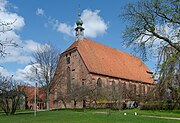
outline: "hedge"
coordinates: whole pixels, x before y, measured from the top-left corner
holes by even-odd
[[[170,102],[147,102],[143,104],[141,104],[140,109],[143,110],[169,110],[180,109],[180,102],[176,103],[178,102],[175,103],[175,102],[168,103]]]

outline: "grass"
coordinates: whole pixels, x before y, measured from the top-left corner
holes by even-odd
[[[106,109],[103,110],[86,110],[85,112],[82,110],[76,110],[78,111],[70,110],[61,110],[57,111],[41,112],[37,112],[37,117],[34,117],[33,113],[18,114],[10,116],[0,115],[0,123],[113,123],[160,123],[179,123],[180,121],[178,120],[163,119],[146,117],[140,115],[150,115],[163,116],[180,117],[180,111],[148,111],[132,110],[116,111],[112,111],[111,114],[106,113],[109,111]],[[136,117],[133,112],[137,112],[138,114]],[[126,116],[122,115],[124,114],[125,111],[127,114]]]
[[[180,110],[141,110],[141,111],[137,110],[137,113],[139,111],[139,114],[142,115],[156,116],[165,117],[171,117],[180,118]]]

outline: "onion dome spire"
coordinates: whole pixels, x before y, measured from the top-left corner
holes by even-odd
[[[80,11],[79,9],[78,14],[78,18],[76,22],[76,26],[78,27],[75,28],[76,34],[76,40],[83,40],[84,36],[84,28],[82,27],[83,23],[83,22],[80,17],[81,16]]]

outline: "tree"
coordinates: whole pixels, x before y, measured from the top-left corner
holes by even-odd
[[[86,105],[86,101],[87,101],[86,99],[88,95],[89,97],[89,91],[90,93],[91,89],[89,86],[89,80],[88,78],[84,79],[84,81],[83,82],[75,81],[71,83],[68,85],[66,82],[66,81],[63,76],[64,76],[64,72],[60,72],[59,74],[55,74],[57,75],[53,78],[54,86],[53,84],[54,88],[51,90],[56,90],[54,91],[55,95],[57,95],[55,99],[55,102],[61,101],[66,109],[67,107],[67,103],[74,103],[74,108],[76,108],[76,107],[79,102],[83,102],[83,106],[85,109]],[[60,82],[58,81],[61,80]],[[59,89],[60,88],[62,89]]]
[[[158,42],[159,45],[166,46],[168,45],[173,48],[177,51],[180,52],[179,39],[180,35],[179,28],[180,20],[179,22],[180,16],[180,10],[179,5],[180,7],[180,2],[177,0],[141,0],[135,4],[129,4],[125,7],[124,12],[122,15],[122,18],[129,22],[123,34],[124,43],[128,46],[128,45],[132,45],[132,44],[139,47],[140,48],[145,52],[142,53],[145,53],[147,48],[152,48],[153,45]],[[170,31],[165,29],[170,29],[171,33]],[[145,55],[147,54],[143,54],[143,56]]]
[[[0,106],[3,111],[4,109],[4,111],[7,115],[14,114],[16,110],[19,99],[19,97],[21,93],[22,92],[18,90],[17,85],[13,79],[12,81],[12,77],[5,77],[1,75],[1,71],[0,73]],[[13,20],[15,21],[8,22],[0,19],[0,58],[6,56],[8,53],[6,48],[9,47],[16,47],[20,46],[15,42],[14,43],[13,39],[7,39],[9,38],[5,35],[9,32],[13,30],[14,23],[18,20],[16,19]]]
[[[10,115],[15,113],[19,102],[20,97],[22,93],[22,91],[18,89],[18,87],[15,81],[13,80],[12,79],[13,75],[12,77],[3,77],[1,74],[0,76],[0,106],[2,110],[7,114],[5,115]]]
[[[111,108],[117,108],[119,109],[122,102],[122,91],[123,93],[122,85],[121,85],[119,81],[119,83],[115,83],[115,81],[111,82],[113,83],[109,82],[108,84],[102,83],[101,79],[99,79],[98,78],[97,83],[92,84],[90,88],[86,87],[85,92],[82,93],[86,94],[86,97],[88,97],[86,101],[90,100],[89,101],[89,103],[94,104],[92,103],[96,104],[92,106],[99,107],[105,107],[109,106]]]
[[[166,87],[163,89],[167,90],[168,88],[175,93],[177,93],[173,95],[179,95],[175,97],[179,100],[180,95],[180,80],[179,82],[180,74],[180,4],[179,0],[140,0],[136,3],[131,3],[125,6],[123,14],[120,16],[128,22],[128,25],[123,33],[124,45],[133,47],[135,51],[139,53],[139,54],[143,60],[147,60],[147,54],[153,53],[157,54],[158,58],[158,68],[157,70],[160,75],[158,82],[165,84],[165,86],[158,86],[161,87]]]
[[[1,38],[0,41],[0,55],[1,57],[6,55],[7,54],[6,49],[6,47],[13,46],[14,47],[18,47],[18,44],[14,42],[13,43],[13,39],[8,39],[8,37],[4,38],[5,39]],[[13,22],[4,22],[4,21],[0,19],[0,36],[4,37],[2,35],[6,34],[7,32],[12,31],[13,24],[16,22],[16,18]]]
[[[42,46],[38,48],[37,49],[33,54],[34,61],[32,61],[32,66],[31,73],[36,73],[35,79],[34,77],[33,79],[31,75],[32,74],[26,73],[27,77],[31,79],[31,80],[38,81],[38,84],[43,87],[44,92],[46,95],[46,102],[47,110],[49,110],[49,106],[50,96],[52,85],[52,79],[54,75],[55,71],[59,58],[59,52],[56,48],[51,45],[45,45],[47,46]]]
[[[165,92],[166,99],[164,100],[169,101],[179,102],[180,100],[180,52],[176,52],[172,47],[164,47],[164,49],[159,55],[159,61],[161,65],[159,75],[160,73],[160,81],[159,86],[161,89],[161,90]]]

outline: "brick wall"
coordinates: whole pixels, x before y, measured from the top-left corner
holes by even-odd
[[[85,84],[90,88],[94,88],[97,84],[98,79],[101,79],[103,88],[104,87],[108,85],[108,86],[112,86],[112,82],[116,85],[115,88],[121,89],[120,94],[122,100],[124,100],[132,98],[132,97],[128,96],[134,94],[136,98],[136,96],[140,95],[139,96],[146,94],[148,90],[154,86],[152,85],[135,81],[131,81],[123,79],[116,78],[97,74],[89,73],[81,57],[76,49],[61,54],[60,58],[55,75],[53,80],[54,84],[53,83],[54,86],[52,90],[50,107],[53,108],[58,108],[56,107],[64,108],[64,106],[62,100],[60,101],[54,102],[55,99],[59,100],[59,98],[68,94],[67,92],[68,88],[67,84],[69,80],[68,81],[67,69],[70,68],[70,80],[71,84],[78,84],[80,85]],[[74,103],[72,100],[67,102],[65,107],[69,108],[73,108],[74,107]],[[82,108],[83,104],[81,100],[80,102],[76,102],[76,108]],[[130,89],[132,91],[129,95],[128,93]]]
[[[55,98],[54,94],[56,93],[58,96],[65,96],[67,93],[68,88],[67,85],[67,80],[68,82],[67,75],[67,69],[69,66],[70,70],[70,74],[71,74],[70,78],[71,84],[77,84],[81,85],[87,81],[89,81],[89,75],[90,75],[87,69],[82,60],[82,59],[77,50],[71,50],[71,51],[61,54],[60,58],[55,75],[54,80],[53,78],[54,83],[53,94],[51,96],[51,107],[55,107],[54,105],[62,107],[64,107],[63,105],[55,104],[52,103]],[[73,107],[73,103],[71,100],[67,105],[68,108]],[[77,105],[77,107],[81,107],[82,103],[80,102],[78,102]],[[62,101],[59,102],[62,103]],[[68,59],[69,61],[66,60]],[[54,91],[56,90],[57,92]]]

